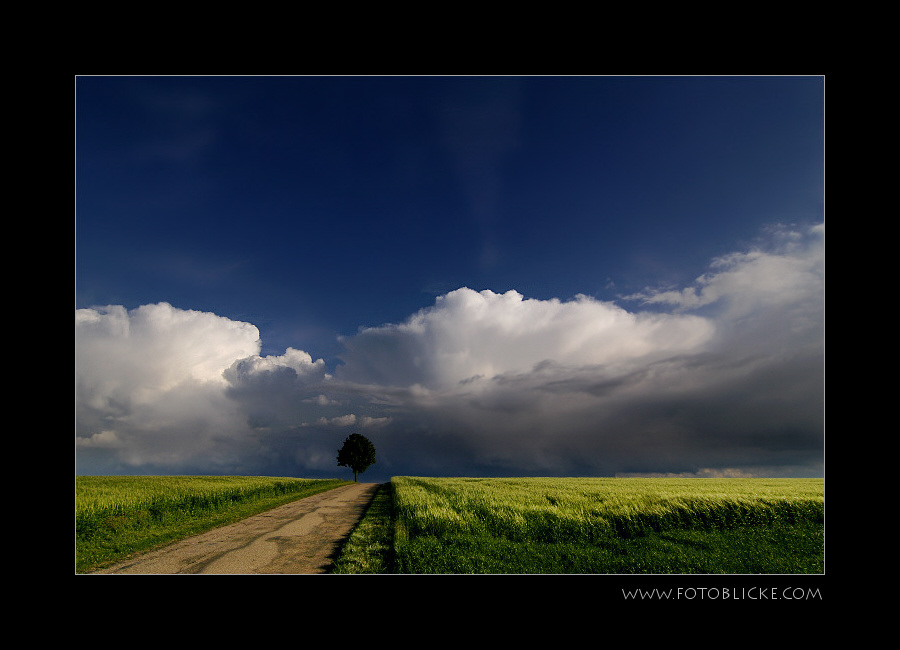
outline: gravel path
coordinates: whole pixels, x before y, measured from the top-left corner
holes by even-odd
[[[329,572],[335,554],[361,517],[375,494],[378,483],[355,483],[295,501],[237,522],[174,543],[92,573],[99,574],[320,574]]]

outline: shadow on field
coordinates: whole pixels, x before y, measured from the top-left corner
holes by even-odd
[[[339,538],[332,551],[327,557],[330,567],[327,573],[333,573],[336,561],[342,556],[348,543],[360,525],[376,497],[389,483],[382,483],[377,485],[376,489],[372,490],[368,499],[353,506],[352,512],[357,517],[357,522],[346,534]]]

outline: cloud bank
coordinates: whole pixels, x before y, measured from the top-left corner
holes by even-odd
[[[384,481],[392,475],[626,475],[630,474],[822,476],[824,437],[824,225],[806,230],[774,229],[757,248],[721,256],[691,287],[652,289],[621,298],[622,305],[579,295],[570,300],[535,300],[513,291],[499,293],[461,288],[441,297],[403,322],[359,329],[356,335],[343,338],[343,364],[332,370],[306,352],[289,347],[281,356],[260,356],[259,332],[253,325],[161,303],[128,310],[120,306],[76,310],[76,462],[78,473],[226,473],[337,477],[336,452],[346,435],[357,430],[374,441],[379,459],[363,479]]]

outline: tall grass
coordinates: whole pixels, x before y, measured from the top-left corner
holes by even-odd
[[[386,483],[379,486],[363,517],[351,533],[334,562],[332,572],[336,574],[381,574],[394,572],[393,554],[392,483]]]
[[[819,573],[823,571],[824,480],[816,479],[647,479],[543,478],[494,479],[394,477],[394,544],[398,572],[409,573]]]
[[[224,476],[80,476],[76,478],[75,501],[76,572],[85,572],[135,553],[248,516],[285,503],[349,483],[338,479],[307,479],[272,477]]]

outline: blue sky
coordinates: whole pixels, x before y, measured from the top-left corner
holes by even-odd
[[[362,479],[378,481],[397,474],[506,475],[526,474],[821,475],[824,419],[824,79],[820,77],[308,77],[83,77],[76,78],[76,463],[79,473],[251,473],[295,475],[339,475],[332,454],[349,432],[360,431],[375,441],[380,461]],[[773,377],[793,388],[773,395]],[[750,426],[747,408],[761,419]]]

